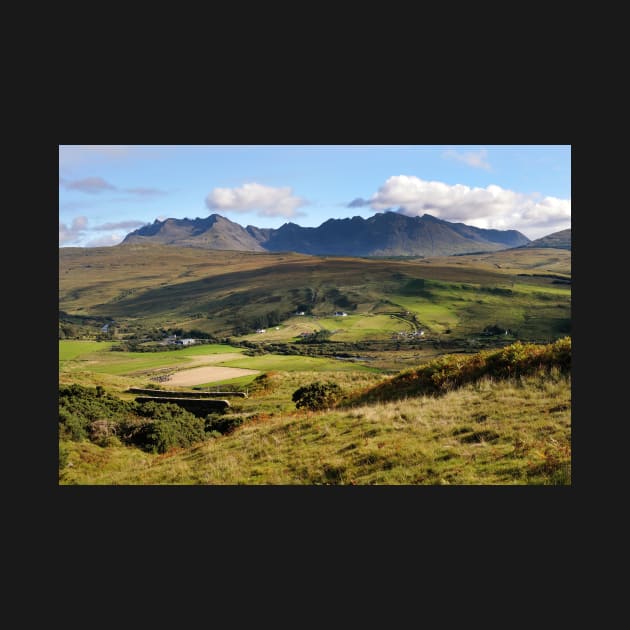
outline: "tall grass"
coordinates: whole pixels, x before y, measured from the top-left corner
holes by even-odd
[[[393,400],[415,395],[443,393],[476,381],[484,377],[500,379],[530,375],[542,370],[548,371],[553,368],[565,372],[571,371],[571,337],[566,337],[550,344],[537,344],[516,342],[499,350],[485,350],[472,355],[445,355],[414,369],[406,370],[394,377],[357,396],[348,398],[345,404],[354,404],[372,401]]]
[[[188,449],[176,449],[159,456],[140,453],[137,449],[118,447],[103,448],[84,442],[65,444],[66,465],[60,472],[60,483],[67,484],[302,484],[352,484],[499,485],[512,484],[560,485],[571,483],[570,376],[555,369],[553,378],[541,374],[498,380],[486,377],[438,397],[424,396],[321,412],[282,412],[278,414],[263,414],[228,435]]]

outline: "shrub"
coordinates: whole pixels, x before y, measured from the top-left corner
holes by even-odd
[[[407,370],[362,395],[362,400],[386,400],[428,394],[440,394],[469,383],[477,382],[484,377],[503,379],[534,374],[541,369],[551,374],[554,370],[564,373],[571,371],[571,337],[565,337],[551,344],[540,344],[516,342],[498,350],[485,350],[470,356],[446,355],[433,360],[415,369]]]
[[[222,435],[232,432],[234,429],[243,424],[244,420],[244,416],[218,416],[210,414],[206,417],[205,424],[205,432],[214,436],[217,432]]]
[[[59,442],[59,454],[58,459],[59,471],[66,467],[68,460],[69,455],[69,451],[67,445],[62,442]]]
[[[150,402],[138,405],[137,413],[145,419],[133,420],[124,426],[124,439],[146,451],[151,452],[163,453],[174,447],[187,447],[197,442],[205,440],[204,420],[173,403],[159,403]]]
[[[127,435],[127,440],[142,449],[149,452],[162,453],[176,447],[188,447],[197,442],[205,441],[204,420],[189,413],[189,417],[181,417],[168,420],[145,420],[137,424],[132,432]]]
[[[88,434],[89,420],[79,415],[74,414],[67,409],[60,406],[59,411],[59,437],[62,438],[74,441],[81,441],[88,438]]]
[[[292,401],[296,404],[296,408],[305,408],[311,410],[320,410],[328,408],[334,405],[341,396],[341,389],[336,383],[317,381],[309,385],[301,387],[294,392],[292,396]]]

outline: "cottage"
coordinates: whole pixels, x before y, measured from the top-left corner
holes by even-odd
[[[261,334],[265,333],[266,331],[266,329],[258,329],[257,328],[256,333]]]
[[[342,312],[338,311],[334,313],[334,316],[338,316],[345,317],[348,315],[346,312],[340,311]]]
[[[195,344],[197,340],[192,338],[185,338],[183,339],[178,339],[175,343],[177,344],[175,345],[187,346]]]

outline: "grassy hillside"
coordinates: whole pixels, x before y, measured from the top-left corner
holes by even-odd
[[[221,252],[153,245],[125,245],[105,248],[64,248],[60,250],[59,287],[60,309],[74,315],[114,318],[120,329],[130,331],[158,326],[193,328],[220,336],[251,335],[268,321],[286,326],[276,339],[292,339],[302,331],[285,325],[299,307],[322,320],[314,326],[337,331],[333,340],[379,339],[404,330],[408,325],[385,317],[382,321],[360,319],[369,315],[414,314],[422,327],[435,334],[472,335],[495,323],[518,332],[519,338],[544,340],[568,334],[570,323],[570,252],[559,250],[509,250],[492,254],[426,259],[385,260],[242,252]],[[346,310],[352,318],[341,324],[328,320],[336,310]]]
[[[129,447],[103,448],[89,442],[67,442],[62,446],[68,458],[60,474],[61,484],[410,484],[568,484],[571,478],[570,417],[571,399],[569,377],[554,373],[498,383],[483,380],[449,393],[440,398],[422,397],[346,410],[314,413],[303,412],[269,417],[262,415],[230,434],[190,448],[172,450],[162,455],[154,455]]]
[[[240,399],[223,419],[212,421],[210,427],[228,426],[227,433],[212,431],[199,441],[200,422],[175,408],[145,411],[108,394],[81,390],[75,403],[70,389],[66,389],[60,457],[60,484],[568,484],[571,479],[571,428],[570,339],[546,345],[516,344],[495,352],[485,351],[468,357],[452,355],[406,371],[392,378],[373,371],[331,371],[327,374],[308,371],[268,371],[254,382],[250,398]],[[344,394],[337,407],[319,412],[297,411],[291,400],[292,391],[322,378],[335,382]],[[122,439],[143,439],[141,449],[120,443]],[[158,455],[150,452],[151,445],[165,445]],[[281,357],[286,363],[274,367],[289,367],[292,357]],[[273,361],[273,357],[250,357],[256,359]]]

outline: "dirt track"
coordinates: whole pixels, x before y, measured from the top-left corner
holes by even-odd
[[[247,369],[223,367],[208,366],[178,371],[164,382],[177,386],[189,386],[218,381],[259,373],[259,371]]]

